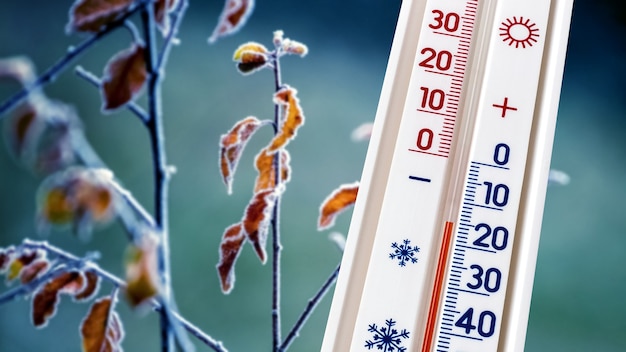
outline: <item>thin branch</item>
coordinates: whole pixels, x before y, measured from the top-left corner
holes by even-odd
[[[185,14],[188,6],[188,0],[179,0],[176,8],[172,11],[171,16],[171,22],[170,29],[164,41],[161,52],[158,59],[157,67],[163,69],[167,62],[171,48],[177,40],[176,36],[177,36],[180,25]]]
[[[4,116],[7,111],[15,106],[22,101],[32,93],[47,84],[54,81],[60,73],[61,73],[76,59],[84,52],[113,30],[118,28],[123,25],[126,20],[145,6],[145,2],[141,1],[132,6],[124,15],[117,20],[112,22],[106,26],[99,32],[84,41],[77,46],[70,49],[67,54],[44,72],[44,73],[31,83],[27,85],[21,90],[3,102],[0,106],[0,120]]]
[[[289,347],[295,338],[299,336],[300,331],[314,310],[321,300],[329,290],[336,280],[340,269],[339,264],[327,279],[318,291],[308,302],[306,307],[281,345],[278,351],[286,351]]]
[[[276,199],[271,219],[272,237],[273,246],[272,267],[273,288],[272,291],[272,320],[273,342],[273,351],[279,351],[279,346],[281,342],[281,324],[280,301],[281,274],[280,259],[282,248],[280,238],[280,203],[281,197],[279,193]],[[274,55],[273,59],[274,63],[273,68],[274,75],[275,91],[278,91],[282,87],[280,64],[278,55]],[[282,181],[281,178],[280,165],[281,153],[280,151],[275,154],[273,162],[274,172],[276,185],[280,185]],[[281,117],[280,105],[275,103],[274,110],[274,131],[275,135],[279,132]]]
[[[102,85],[102,81],[92,73],[86,70],[80,66],[75,67],[75,73],[80,77],[84,79],[99,89]],[[137,104],[131,101],[132,102],[127,103],[126,107],[138,117],[139,117],[142,122],[147,125],[149,118],[148,114]]]
[[[43,250],[61,259],[64,263],[51,270],[39,278],[32,281],[28,284],[17,287],[0,296],[0,305],[22,295],[26,295],[48,280],[68,270],[68,268],[76,269],[89,270],[93,272],[103,279],[111,283],[118,288],[125,288],[127,283],[113,274],[103,269],[96,263],[90,260],[93,256],[89,254],[84,258],[76,256],[45,241],[34,241],[26,239],[23,242],[22,247],[35,250],[38,249]],[[204,332],[179,314],[178,312],[172,311],[173,317],[179,321],[182,326],[186,330],[200,341],[212,349],[217,352],[228,352],[221,342],[216,340]],[[163,310],[162,305],[155,299],[151,299],[150,303],[154,310],[161,312]]]

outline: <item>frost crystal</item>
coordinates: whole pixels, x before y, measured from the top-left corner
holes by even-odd
[[[397,242],[392,243],[391,247],[395,251],[389,254],[390,259],[398,259],[399,266],[406,266],[406,262],[416,263],[419,259],[414,255],[419,252],[419,247],[415,246],[411,247],[410,244],[410,240],[406,239],[399,246]]]
[[[386,327],[379,327],[375,324],[369,325],[368,331],[373,333],[372,340],[367,340],[364,345],[370,350],[375,347],[384,352],[403,352],[407,351],[407,348],[402,346],[402,339],[409,339],[409,333],[405,328],[400,331],[391,328],[397,323],[393,320],[388,318],[385,323]]]

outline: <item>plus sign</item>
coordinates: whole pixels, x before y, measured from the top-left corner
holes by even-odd
[[[508,97],[505,97],[502,105],[493,104],[492,106],[498,108],[502,109],[502,112],[501,117],[504,118],[506,117],[507,110],[517,111],[517,108],[509,106],[508,103]]]

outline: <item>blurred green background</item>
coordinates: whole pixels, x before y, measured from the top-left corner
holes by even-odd
[[[315,227],[319,203],[339,184],[359,179],[367,145],[350,141],[350,133],[357,125],[373,120],[400,3],[396,0],[295,1],[259,0],[249,23],[242,31],[211,46],[206,43],[224,3],[193,0],[180,33],[181,45],[173,49],[163,88],[167,149],[170,163],[179,169],[171,184],[171,220],[173,285],[181,313],[234,351],[269,351],[271,343],[271,265],[262,266],[247,244],[237,264],[237,281],[233,293],[222,296],[214,267],[218,259],[218,245],[224,228],[239,220],[250,195],[254,177],[253,156],[271,137],[270,129],[260,131],[249,145],[239,167],[232,196],[227,196],[218,171],[218,137],[245,115],[272,118],[272,74],[266,70],[244,78],[235,69],[231,54],[239,44],[253,39],[271,46],[272,30],[283,29],[287,37],[306,43],[311,51],[306,58],[288,57],[283,60],[283,81],[297,88],[307,121],[290,147],[294,175],[282,202],[283,266],[282,308],[284,334],[340,259],[340,252]],[[566,187],[549,187],[526,346],[527,351],[626,351],[626,270],[623,265],[626,248],[626,162],[626,94],[622,84],[626,79],[626,26],[624,6],[620,1],[576,0],[553,157],[553,167],[568,173],[573,181]],[[69,71],[45,89],[50,97],[73,103],[84,121],[87,137],[126,187],[148,208],[152,208],[151,160],[146,132],[140,122],[126,111],[102,117],[98,91]],[[63,35],[70,1],[4,0],[0,6],[0,56],[28,55],[42,71],[81,38]],[[21,300],[0,307],[0,351],[79,351],[78,326],[89,306],[63,298],[57,315],[44,330],[35,330],[30,323],[29,301]],[[24,237],[37,238],[34,223],[34,195],[41,179],[20,168],[3,149],[0,153],[0,246],[19,243]],[[114,224],[95,233],[91,242],[83,243],[65,231],[52,233],[47,240],[78,255],[97,249],[102,253],[101,266],[122,275],[122,256],[127,242],[120,225]],[[118,305],[127,334],[122,346],[129,351],[153,351],[159,349],[158,322],[154,314],[136,315],[122,302]],[[331,296],[326,297],[291,348],[295,351],[319,351]],[[104,63],[113,53],[128,46],[129,34],[121,29],[103,41],[78,63],[100,76]],[[349,213],[340,218],[335,229],[347,233]],[[9,96],[17,86],[0,86],[0,101]],[[109,293],[106,285],[100,294]]]

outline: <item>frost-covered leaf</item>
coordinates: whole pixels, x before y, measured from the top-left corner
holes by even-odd
[[[266,66],[269,60],[268,56],[269,52],[266,47],[261,44],[254,42],[249,42],[240,46],[234,53],[233,60],[237,62],[237,67],[242,74],[250,74]]]
[[[279,191],[274,189],[270,189],[256,193],[251,200],[246,209],[243,220],[243,229],[247,239],[251,242],[256,252],[262,263],[266,263],[266,252],[265,247],[272,213]]]
[[[76,32],[98,32],[106,25],[119,18],[128,11],[130,7],[136,0],[76,0],[69,11],[69,21],[66,27],[67,33]]]
[[[38,191],[37,198],[38,217],[40,226],[44,228],[51,225],[60,227],[74,225],[74,230],[80,234],[84,232],[89,233],[93,223],[102,224],[109,222],[116,213],[116,194],[112,185],[112,175],[110,171],[103,169],[88,169],[76,167],[52,175],[43,181]]]
[[[134,42],[130,47],[118,53],[109,60],[104,70],[104,76],[102,80],[101,93],[103,101],[102,111],[109,112],[121,107],[132,101],[138,96],[145,84],[148,75],[145,62],[145,47]]]
[[[243,27],[253,10],[254,6],[254,0],[226,0],[225,5],[220,16],[218,23],[211,36],[209,39],[209,43],[213,43],[222,37],[232,34],[236,32]]]
[[[164,36],[169,32],[170,28],[170,21],[169,14],[175,7],[179,0],[157,0],[155,3],[155,17],[158,28],[159,28]]]
[[[45,259],[46,255],[44,251],[36,250],[25,249],[16,253],[13,258],[13,260],[9,263],[6,277],[8,282],[9,282],[19,277],[23,269],[38,259]]]
[[[282,125],[281,125],[278,133],[271,142],[268,151],[272,153],[281,148],[285,147],[296,136],[297,130],[300,126],[304,124],[304,116],[297,96],[297,91],[291,87],[286,85],[274,94],[274,103],[281,106],[285,112]]]
[[[83,289],[85,282],[82,272],[72,271],[70,272],[65,272],[53,278],[36,291],[32,300],[32,321],[35,327],[44,327],[52,316],[56,313],[57,306],[60,298],[58,294],[63,293],[74,295]]]
[[[99,289],[99,285],[100,279],[96,272],[91,271],[84,272],[85,283],[83,288],[79,293],[78,291],[74,297],[75,301],[83,301],[88,300],[94,297],[97,293]]]
[[[220,245],[220,258],[216,267],[220,280],[222,292],[226,294],[230,293],[233,288],[235,281],[235,263],[241,250],[242,246],[246,239],[245,235],[242,231],[242,223],[236,223],[227,228],[224,233]]]
[[[126,281],[127,285],[125,292],[128,301],[133,308],[143,304],[155,296],[160,290],[160,282],[157,265],[157,255],[158,241],[155,235],[150,233],[143,236],[139,245],[132,244],[128,246],[125,263]]]
[[[358,182],[350,184],[345,184],[336,189],[325,199],[320,208],[320,212],[318,224],[318,230],[322,230],[331,227],[334,223],[337,215],[343,211],[348,207],[354,204],[357,196],[359,186]]]
[[[21,56],[0,59],[0,79],[12,79],[22,84],[23,86],[33,82],[36,78],[35,66],[29,58]]]
[[[221,136],[220,145],[220,167],[223,180],[227,187],[228,194],[232,194],[232,184],[235,172],[242,153],[248,141],[257,129],[261,126],[261,122],[255,117],[250,116],[236,123],[228,133]]]
[[[22,284],[26,284],[32,281],[37,278],[43,274],[49,269],[50,263],[44,258],[38,259],[23,268],[20,273],[20,280]]]
[[[114,306],[111,297],[104,297],[94,302],[87,315],[83,320],[80,327],[80,331],[82,340],[82,350],[85,352],[113,352],[122,351],[121,342],[124,336],[124,330],[118,315],[114,310]]]
[[[255,182],[254,192],[257,193],[263,190],[271,189],[276,187],[276,182],[274,162],[275,153],[270,154],[266,148],[259,152],[255,160],[255,165],[258,172],[258,175]],[[287,183],[290,179],[291,170],[290,167],[290,154],[285,148],[279,151],[281,158],[280,162],[281,176],[281,184]]]
[[[290,54],[297,55],[303,57],[308,53],[308,47],[304,44],[300,42],[293,40],[287,38],[282,41],[282,48],[283,52]]]
[[[10,246],[6,248],[0,248],[0,273],[2,273],[6,272],[9,267],[10,264],[13,260],[16,254],[16,251],[14,246]]]
[[[369,122],[360,125],[352,131],[351,136],[352,141],[356,142],[360,141],[369,140],[371,136],[372,133],[373,123]]]
[[[566,173],[562,171],[554,169],[550,169],[548,179],[548,184],[551,185],[557,185],[564,186],[569,184],[571,180],[570,176]]]

